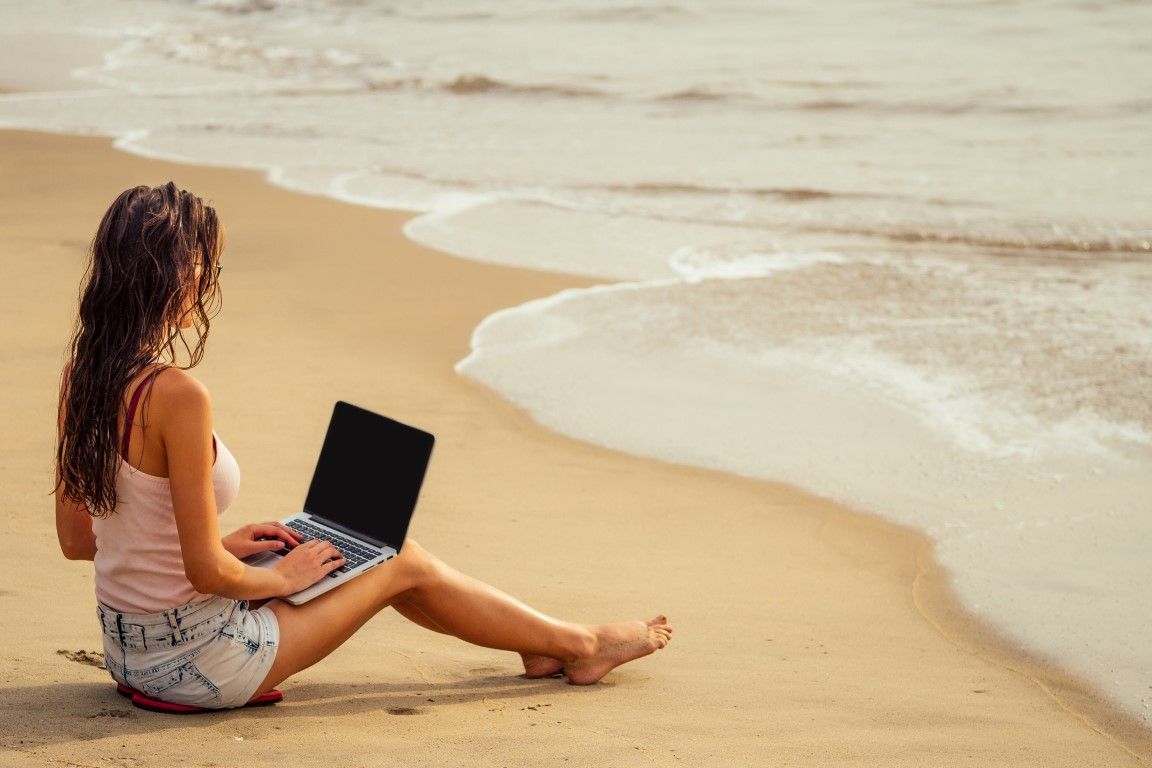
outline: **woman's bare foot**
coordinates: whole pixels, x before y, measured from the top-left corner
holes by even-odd
[[[526,678],[531,679],[550,677],[562,672],[564,666],[562,661],[550,657],[521,653]]]
[[[672,629],[665,616],[660,615],[647,622],[637,621],[595,627],[598,644],[597,651],[590,656],[565,665],[564,670],[571,685],[589,685],[597,682],[615,667],[650,654],[665,647],[670,640]]]

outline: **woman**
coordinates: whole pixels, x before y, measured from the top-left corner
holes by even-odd
[[[480,645],[521,653],[527,678],[565,674],[571,684],[593,684],[615,667],[666,646],[672,631],[665,619],[584,626],[548,617],[498,590],[450,568],[409,539],[398,557],[299,607],[277,599],[316,582],[345,562],[336,548],[326,540],[301,543],[293,531],[275,522],[248,525],[221,537],[217,519],[236,495],[239,468],[225,445],[213,432],[210,398],[204,386],[186,371],[200,361],[217,302],[223,235],[214,210],[197,197],[170,184],[125,190],[110,206],[96,234],[68,365],[61,385],[57,458],[56,517],[59,542],[66,558],[94,560],[106,664],[117,682],[165,702],[213,708],[239,707],[328,655],[388,605],[418,625]],[[285,546],[295,547],[274,569],[244,565],[244,556]],[[191,361],[186,368],[173,366],[179,343]]]

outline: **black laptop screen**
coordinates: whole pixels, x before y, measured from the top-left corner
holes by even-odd
[[[422,485],[434,442],[434,435],[340,400],[335,406],[306,500],[305,511],[400,549]]]

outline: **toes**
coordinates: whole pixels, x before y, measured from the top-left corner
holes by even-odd
[[[670,631],[663,627],[652,627],[650,633],[656,646],[661,649],[667,646],[670,641]]]
[[[647,622],[648,627],[651,629],[658,629],[671,635],[672,629],[665,615],[661,614]]]
[[[563,668],[563,662],[549,657],[520,653],[525,671],[525,677],[529,679],[536,679],[548,677],[553,677],[562,672]]]

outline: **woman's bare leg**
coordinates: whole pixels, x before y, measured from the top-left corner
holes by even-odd
[[[450,577],[441,582],[432,581],[401,596],[392,603],[402,614],[424,627],[454,635],[475,644],[520,652],[527,677],[546,677],[564,670],[573,684],[595,683],[614,667],[664,647],[670,639],[671,629],[665,617],[659,616],[647,622],[630,622],[606,625],[576,625],[546,616],[503,592],[436,561],[434,565]],[[499,636],[510,628],[539,632],[547,625],[577,629],[596,637],[595,650],[564,656],[525,643],[535,638],[502,640],[489,633],[494,629]],[[476,610],[485,613],[481,622],[477,622]],[[520,626],[527,619],[535,619]]]
[[[558,659],[524,653],[520,653],[525,672],[524,677],[534,679],[554,676],[563,671],[563,662]],[[391,603],[392,608],[409,620],[426,629],[445,634],[450,634],[442,627],[436,624],[419,608],[409,603],[401,596]]]
[[[579,684],[593,683],[614,667],[663,647],[670,638],[671,630],[662,616],[651,621],[604,625],[580,625],[548,617],[503,592],[452,569],[409,540],[399,556],[344,585],[298,607],[278,600],[269,604],[279,620],[281,640],[276,659],[258,693],[267,690],[330,654],[374,615],[390,604],[402,605],[401,613],[427,628],[451,634],[474,644],[522,653],[529,674],[545,667],[539,659],[556,660],[567,669],[571,682]]]

